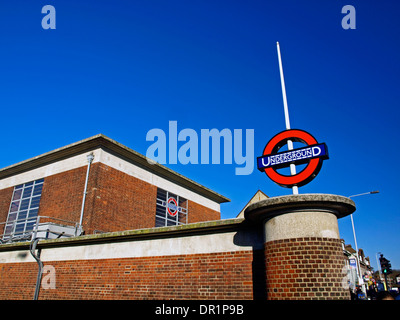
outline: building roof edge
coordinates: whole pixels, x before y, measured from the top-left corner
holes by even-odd
[[[102,134],[98,134],[93,136],[51,151],[0,169],[0,179],[24,172],[63,159],[85,152],[93,150],[100,147],[121,156],[130,161],[151,172],[176,183],[202,195],[218,203],[231,202],[229,199],[210,189],[158,163],[152,161],[143,155],[112,139]]]
[[[84,235],[75,237],[41,240],[38,246],[41,248],[57,247],[77,245],[82,245],[120,241],[131,241],[147,239],[156,239],[168,237],[177,237],[192,236],[207,233],[230,232],[247,225],[246,221],[242,219],[233,218],[231,219],[206,221],[177,226],[155,227],[150,228],[119,231],[96,234]],[[30,241],[26,241],[24,242],[17,242],[1,244],[0,247],[0,252],[18,250],[24,250],[29,248]]]

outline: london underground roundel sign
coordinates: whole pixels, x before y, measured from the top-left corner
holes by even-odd
[[[169,214],[169,215],[174,216],[177,214],[178,210],[178,205],[176,200],[172,197],[170,197],[167,201],[167,210]]]
[[[321,168],[323,160],[329,159],[327,147],[325,143],[319,143],[312,135],[305,131],[297,129],[291,129],[279,133],[270,140],[265,147],[262,156],[257,158],[257,166],[260,171],[266,173],[269,178],[280,186],[290,188],[294,186],[302,186],[314,179],[319,172]],[[301,164],[307,164],[305,168],[298,173],[291,175],[285,175],[278,172],[277,169],[288,167],[292,164],[298,165]],[[278,151],[286,144],[288,140],[295,142],[300,142],[306,145],[306,147],[280,152]]]

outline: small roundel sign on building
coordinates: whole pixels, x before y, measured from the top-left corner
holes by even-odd
[[[319,172],[322,166],[323,160],[329,159],[327,147],[325,143],[319,143],[312,135],[305,131],[297,129],[291,129],[280,132],[276,135],[268,142],[263,151],[263,155],[257,158],[257,164],[258,170],[265,173],[269,178],[280,186],[290,188],[294,186],[300,187],[308,183],[314,179]],[[278,169],[288,167],[292,164],[297,165],[306,164],[305,168],[299,172],[293,175],[286,175],[278,172]],[[293,142],[299,142],[307,145],[301,148],[280,152],[279,151],[284,145],[288,144],[289,140]]]
[[[169,214],[169,215],[174,216],[176,215],[179,209],[176,199],[172,197],[170,197],[167,201],[167,210]]]

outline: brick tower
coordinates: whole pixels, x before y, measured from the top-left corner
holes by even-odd
[[[344,258],[339,233],[337,219],[345,216],[355,211],[355,203],[348,198],[342,196],[323,194],[304,194],[275,197],[260,201],[248,207],[245,212],[245,218],[253,222],[264,224],[264,239],[266,274],[267,300],[273,300],[350,299],[344,268]]]

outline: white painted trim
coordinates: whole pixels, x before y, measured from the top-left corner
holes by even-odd
[[[227,233],[223,233],[169,238],[106,243],[89,245],[48,248],[43,249],[41,253],[41,258],[42,262],[59,261],[82,260],[111,259],[129,258],[180,255],[218,253],[227,252],[248,251],[252,250],[252,245],[241,246],[234,244],[234,238],[237,232],[231,232]],[[0,263],[14,263],[35,262],[28,249],[23,251],[10,251],[0,252]]]
[[[122,172],[146,182],[176,194],[220,213],[220,204],[196,193],[158,176],[152,173],[99,148],[93,151],[94,155],[94,163],[100,162]],[[62,160],[19,174],[0,180],[0,190],[17,185],[74,169],[88,165],[87,156],[90,152],[83,152],[85,153]]]
[[[88,165],[87,156],[90,152],[86,152],[81,154],[65,159],[28,171],[5,178],[0,181],[0,190],[10,187],[13,187],[20,184],[46,177],[53,175],[71,170]],[[93,163],[99,162],[101,149],[100,148],[93,151],[95,157]]]

